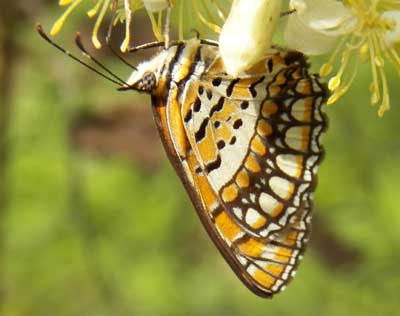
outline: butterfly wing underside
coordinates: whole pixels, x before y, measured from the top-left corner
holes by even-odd
[[[284,288],[285,284],[293,277],[298,263],[298,259],[304,251],[304,246],[308,238],[310,221],[310,202],[305,200],[295,220],[283,231],[274,235],[268,243],[258,240],[250,235],[234,222],[219,203],[217,197],[208,183],[206,177],[192,171],[197,162],[193,153],[189,153],[187,160],[182,161],[175,149],[168,127],[165,103],[159,99],[153,99],[155,120],[166,151],[170,160],[183,183],[207,232],[223,256],[236,274],[248,288],[256,294],[263,297],[271,297],[276,292]],[[214,211],[218,209],[218,215]]]
[[[294,276],[298,262],[304,251],[310,230],[311,210],[311,194],[315,186],[316,170],[322,155],[319,138],[325,127],[325,118],[321,111],[325,91],[316,78],[308,76],[306,62],[286,61],[289,65],[279,58],[281,53],[277,51],[264,60],[250,75],[234,79],[227,77],[217,56],[202,78],[193,78],[187,81],[183,92],[181,87],[172,83],[166,99],[153,97],[153,108],[158,129],[169,157],[186,188],[201,220],[208,233],[228,263],[247,287],[260,296],[269,297],[283,289],[288,281]],[[269,201],[260,205],[260,196]],[[233,155],[240,156],[238,161]]]
[[[272,234],[285,228],[304,200],[313,192],[316,182],[316,172],[323,153],[319,138],[325,129],[325,117],[321,110],[321,106],[325,99],[325,87],[318,83],[318,79],[308,75],[307,66],[302,55],[294,55],[286,65],[285,56],[286,52],[276,51],[265,58],[256,69],[238,78],[230,78],[220,69],[218,56],[201,79],[188,81],[183,100],[182,115],[187,136],[191,147],[199,163],[196,170],[205,174],[211,187],[218,196],[221,203],[235,221],[251,234],[260,239],[267,239]]]

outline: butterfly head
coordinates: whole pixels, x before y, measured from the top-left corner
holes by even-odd
[[[127,85],[120,88],[120,90],[135,90],[140,92],[153,93],[157,88],[161,70],[164,64],[165,60],[165,54],[166,53],[162,52],[151,59],[142,63],[138,65],[137,70],[135,70],[127,80]]]
[[[146,71],[137,79],[130,83],[128,79],[129,87],[129,89],[137,90],[137,91],[150,93],[156,88],[157,84],[157,79],[155,73],[151,71]],[[134,76],[135,78],[137,74],[135,72]]]

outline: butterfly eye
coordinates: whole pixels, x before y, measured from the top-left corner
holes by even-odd
[[[157,80],[155,74],[152,72],[145,72],[140,80],[138,81],[134,84],[134,88],[140,91],[149,92],[153,91],[155,88],[157,84]]]

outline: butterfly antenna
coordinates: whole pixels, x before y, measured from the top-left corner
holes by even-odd
[[[200,32],[196,29],[192,28],[191,31],[192,32],[195,34],[196,39],[200,39]]]
[[[36,28],[36,30],[41,37],[50,44],[57,49],[71,58],[75,61],[89,69],[107,80],[119,86],[121,86],[121,84],[126,85],[126,83],[120,79],[116,80],[106,75],[90,65],[86,63],[56,43],[52,41],[44,31],[41,25],[37,23]]]
[[[106,67],[92,55],[87,51],[83,45],[80,34],[81,33],[77,32],[75,38],[75,42],[78,48],[80,49],[84,56],[88,58],[114,78],[118,81],[120,82],[120,84],[127,86],[128,84],[122,79],[115,74]]]
[[[130,63],[119,54],[112,46],[110,42],[112,31],[114,18],[112,18],[108,28],[108,30],[106,38],[106,44],[107,46],[113,54],[114,55],[125,64],[131,68],[135,70],[138,68]],[[115,14],[114,15],[115,17]]]

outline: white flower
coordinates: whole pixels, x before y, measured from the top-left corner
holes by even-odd
[[[333,92],[327,104],[335,103],[349,88],[357,74],[359,62],[368,62],[371,68],[372,80],[370,87],[372,105],[380,103],[379,112],[380,117],[390,108],[389,90],[385,72],[385,60],[390,61],[400,72],[400,52],[396,43],[400,43],[400,0],[346,0],[342,1],[328,0],[290,0],[290,6],[297,11],[290,16],[285,32],[285,39],[289,47],[301,51],[306,54],[313,55],[323,54],[333,50],[332,55],[320,70],[321,76],[327,76],[336,68],[336,73],[329,81],[329,88]]]
[[[235,76],[249,68],[261,59],[271,45],[271,41],[275,28],[276,23],[280,15],[282,2],[281,0],[234,0],[228,17],[222,28],[219,40],[220,51],[227,71],[230,75]]]
[[[353,22],[352,17],[349,11],[342,3],[335,0],[291,0],[289,9],[298,11],[290,16],[285,32],[285,40],[291,48],[301,51],[306,54],[311,55],[316,55],[328,52],[336,43],[340,34],[345,32],[348,25]]]

